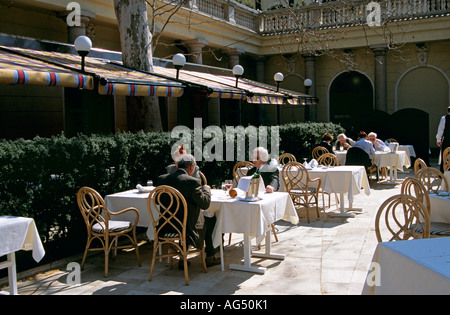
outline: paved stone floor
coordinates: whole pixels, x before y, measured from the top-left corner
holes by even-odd
[[[338,218],[317,219],[308,224],[303,216],[297,226],[280,220],[275,225],[280,242],[273,243],[272,248],[274,252],[286,254],[286,258],[281,261],[267,259],[253,258],[251,263],[268,268],[263,275],[245,272],[229,270],[228,265],[241,263],[242,255],[242,235],[233,234],[231,245],[228,245],[228,233],[224,249],[225,263],[225,272],[221,271],[220,266],[211,267],[206,274],[202,271],[199,257],[192,258],[189,270],[190,286],[185,285],[183,272],[179,270],[175,264],[172,270],[166,262],[156,263],[152,281],[148,281],[151,256],[151,243],[145,242],[140,247],[142,267],[137,266],[135,252],[121,252],[114,261],[110,261],[109,278],[104,278],[104,261],[102,255],[95,255],[88,258],[85,268],[81,273],[80,284],[68,286],[69,274],[65,267],[35,275],[32,279],[21,281],[18,286],[19,295],[48,295],[52,294],[85,295],[118,294],[136,295],[147,294],[239,295],[297,295],[301,294],[320,295],[328,294],[353,295],[361,294],[377,243],[374,228],[374,219],[378,208],[385,199],[400,192],[400,182],[408,176],[414,176],[411,169],[399,174],[399,179],[395,184],[371,182],[371,192],[369,196],[363,193],[355,196],[354,207],[362,209],[355,217],[346,219]],[[332,196],[332,207],[327,212],[337,212],[336,203]],[[316,212],[310,212],[313,219]]]

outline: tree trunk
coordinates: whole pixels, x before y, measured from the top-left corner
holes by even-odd
[[[115,13],[117,18],[119,29],[122,54],[122,59],[124,66],[143,71],[153,72],[152,47],[152,35],[148,27],[147,11],[146,2],[143,0],[114,0]],[[162,127],[158,99],[157,97],[126,97],[127,109],[127,118],[128,130],[134,132],[141,130],[148,131],[162,131]]]

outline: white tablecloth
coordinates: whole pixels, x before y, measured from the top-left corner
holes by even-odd
[[[340,167],[341,166],[345,165],[346,161],[346,159],[347,151],[345,150],[341,151],[335,151],[334,153],[338,159],[339,163]]]
[[[208,212],[218,212],[218,218],[215,230],[213,236],[214,247],[220,246],[222,237],[222,233],[239,233],[255,236],[259,242],[266,232],[271,228],[271,224],[282,219],[297,225],[299,219],[292,201],[288,193],[284,192],[264,193],[258,195],[263,199],[256,202],[249,202],[241,201],[227,197],[222,190],[212,190],[212,200]]]
[[[149,195],[149,192],[145,193],[141,193],[136,189],[106,195],[105,200],[108,209],[112,212],[117,212],[129,207],[134,207],[138,210],[139,214],[139,218],[137,226],[144,227],[150,227],[153,232],[153,230],[150,216],[148,212],[147,199]],[[126,213],[112,217],[111,220],[117,220],[134,222],[135,217],[134,213],[130,211]],[[153,214],[157,215],[156,210]]]
[[[431,210],[430,221],[433,222],[439,222],[450,223],[450,196],[439,196],[435,194],[431,194],[429,195],[430,199],[430,212]]]
[[[353,196],[359,194],[363,188],[366,195],[370,195],[370,187],[364,166],[338,166],[340,167],[316,168],[307,171],[309,172],[310,179],[319,178],[321,179],[322,187],[325,192],[330,194],[333,193],[348,193],[348,199],[350,203],[353,203]]]
[[[399,145],[398,150],[401,151],[405,151],[408,158],[410,159],[412,157],[416,157],[416,154],[413,146],[411,145]]]
[[[414,240],[379,243],[373,258],[373,262],[379,264],[369,271],[365,286],[362,294],[390,295],[396,294],[415,295],[421,294],[432,295],[450,295],[450,238],[446,237],[442,238],[438,238]]]
[[[0,216],[0,256],[15,252],[21,250],[32,250],[32,256],[35,261],[38,262],[42,259],[45,254],[45,251],[33,219],[31,218],[8,216]]]
[[[409,157],[407,156],[405,151],[399,151],[395,152],[388,152],[390,153],[382,152],[376,152],[375,156],[374,163],[378,168],[385,167],[392,167],[399,170],[403,170],[403,167],[410,168],[411,164]]]

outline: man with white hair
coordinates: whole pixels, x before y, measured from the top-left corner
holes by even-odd
[[[271,193],[278,190],[280,188],[279,177],[279,171],[277,167],[268,163],[269,155],[267,149],[262,147],[258,147],[253,150],[253,164],[256,165],[247,172],[247,176],[250,176],[254,174],[259,170],[262,178],[264,182],[267,193]]]
[[[343,133],[342,133],[338,135],[337,140],[335,143],[336,150],[337,149],[341,147],[345,150],[347,150],[354,145],[355,141],[353,139],[349,138]]]
[[[392,151],[390,149],[382,140],[378,139],[377,138],[377,134],[374,132],[370,132],[368,135],[369,141],[373,144],[375,151],[388,152]]]

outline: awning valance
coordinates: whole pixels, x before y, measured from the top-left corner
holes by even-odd
[[[179,72],[179,79],[185,82],[196,85],[200,87],[200,86],[206,89],[210,92],[208,96],[212,98],[235,99],[240,99],[242,100],[246,98],[246,92],[241,89],[236,88],[232,86],[229,86],[203,76],[203,73],[193,71],[183,70]],[[174,78],[176,77],[176,70],[172,68],[166,68],[159,66],[154,66],[154,70],[156,74],[167,77]]]
[[[157,96],[178,97],[182,95],[185,87],[182,83],[150,74],[145,72],[133,70],[101,58],[97,58],[85,57],[85,74],[83,75],[89,81],[85,88],[94,89],[94,78],[98,79],[98,93],[102,95],[148,96]],[[64,69],[68,76],[72,76],[72,83],[69,79],[64,80],[72,84],[60,85],[66,87],[78,87],[76,83],[80,84],[82,80],[76,72],[80,70],[81,57],[75,55],[56,52],[39,51],[12,47],[6,48],[13,53],[17,51],[17,69],[23,70],[27,66],[20,59],[25,59],[32,60],[33,63],[54,65],[54,67]],[[11,63],[7,63],[7,67],[11,68]]]
[[[44,86],[55,86],[76,88],[93,89],[94,85],[94,81],[92,76],[80,74],[52,64],[42,61],[15,54],[11,52],[0,49],[0,84],[22,85],[24,84]],[[2,45],[0,48],[4,48]]]
[[[180,70],[179,74],[179,78],[186,81],[206,85],[214,91],[209,97],[230,98],[241,99],[253,104],[295,105],[308,105],[317,104],[317,99],[309,95],[283,89],[277,92],[275,87],[267,84],[242,78],[239,79],[237,89],[236,86],[236,80],[233,76],[221,75],[196,71],[184,70]],[[172,77],[175,77],[175,69],[159,67],[155,67],[155,73]],[[220,88],[224,93],[220,93]]]
[[[284,99],[283,97],[277,97],[267,96],[256,95],[249,97],[245,98],[247,102],[253,104],[268,104],[279,105],[283,105],[285,104]]]

